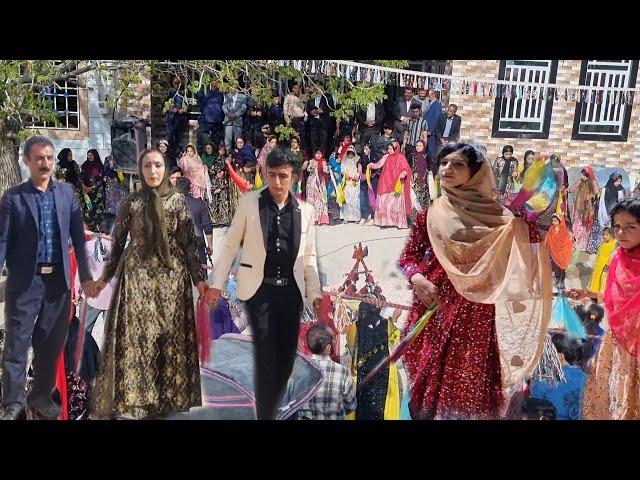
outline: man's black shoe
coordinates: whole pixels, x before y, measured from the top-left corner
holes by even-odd
[[[4,408],[0,417],[0,421],[7,420],[21,420],[25,419],[25,411],[24,406],[18,404],[14,404]]]
[[[51,420],[56,420],[59,416],[61,412],[60,406],[51,401],[34,400],[27,396],[26,402],[26,406],[30,418],[34,419]]]

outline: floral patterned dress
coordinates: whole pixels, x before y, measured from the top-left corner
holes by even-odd
[[[310,159],[308,169],[310,173],[306,185],[306,201],[314,207],[315,215],[315,221],[317,225],[329,224],[327,197],[327,187],[324,178],[327,175],[320,176],[318,172],[318,161],[315,159]],[[326,168],[326,163],[322,161],[322,166]]]

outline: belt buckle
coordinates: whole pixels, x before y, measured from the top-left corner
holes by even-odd
[[[284,279],[276,279],[276,285],[278,286],[282,286],[284,283]]]
[[[40,270],[41,274],[51,274],[53,271],[53,266],[42,266]]]

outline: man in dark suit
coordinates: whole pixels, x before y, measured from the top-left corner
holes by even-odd
[[[56,419],[61,409],[50,397],[55,384],[56,362],[66,340],[70,311],[71,271],[68,250],[70,238],[74,248],[83,289],[88,297],[96,296],[96,286],[92,280],[86,257],[83,220],[75,192],[70,186],[50,179],[54,165],[54,151],[52,142],[46,137],[36,136],[28,139],[24,144],[23,161],[30,171],[30,180],[5,191],[0,204],[0,269],[6,263],[8,274],[5,295],[5,318],[6,340],[3,358],[3,413],[1,419],[12,420],[21,417],[25,402],[33,418]],[[34,374],[33,387],[25,400],[25,387],[28,350],[31,344],[34,352],[33,364]]]
[[[193,221],[195,234],[198,240],[198,244],[199,256],[201,264],[207,265],[207,255],[211,256],[213,252],[213,225],[209,210],[205,202],[200,198],[194,198],[190,193],[190,189],[191,183],[189,179],[182,177],[177,179],[176,184],[177,189],[184,195],[187,202],[188,208]],[[208,278],[207,270],[203,268],[202,271],[205,282]],[[205,245],[205,234],[207,241]]]
[[[393,110],[395,121],[393,135],[400,144],[403,141],[404,133],[411,118],[411,105],[413,97],[413,89],[410,87],[405,87],[403,97],[398,99]]]
[[[308,122],[310,137],[311,151],[313,152],[317,149],[322,149],[324,152],[327,146],[331,118],[328,113],[336,109],[331,96],[317,91],[317,95],[309,99],[306,106],[306,110],[308,114]]]
[[[442,105],[439,99],[440,95],[438,91],[432,89],[429,92],[428,96],[430,103],[426,110],[425,114],[423,116],[427,123],[428,129],[427,135],[428,139],[427,146],[428,157],[432,162],[436,159],[438,150],[438,144],[436,132],[443,112]]]
[[[449,104],[446,112],[441,115],[436,132],[437,145],[436,156],[442,145],[443,145],[449,142],[458,142],[460,137],[461,117],[456,114],[458,108],[456,104]],[[438,168],[435,159],[431,160],[430,161],[429,167],[436,176]]]
[[[360,132],[360,143],[362,146],[367,145],[371,140],[375,141],[381,133],[382,125],[384,121],[385,115],[384,107],[382,103],[378,103],[370,102],[367,107],[359,110],[356,114],[356,118],[359,132]]]
[[[442,145],[449,142],[458,142],[460,137],[461,117],[456,113],[458,108],[456,104],[449,104],[446,113],[441,115],[440,120],[436,134],[440,144]]]

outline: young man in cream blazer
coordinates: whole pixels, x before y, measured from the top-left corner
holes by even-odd
[[[303,301],[306,297],[318,315],[322,297],[316,257],[314,211],[312,206],[295,198],[290,191],[295,158],[290,150],[276,148],[266,157],[268,188],[249,192],[242,196],[216,261],[213,285],[206,292],[205,299],[211,305],[218,300],[240,246],[242,246],[241,262],[236,275],[237,297],[245,302],[254,342],[256,412],[258,419],[273,419],[293,367],[298,338]]]

